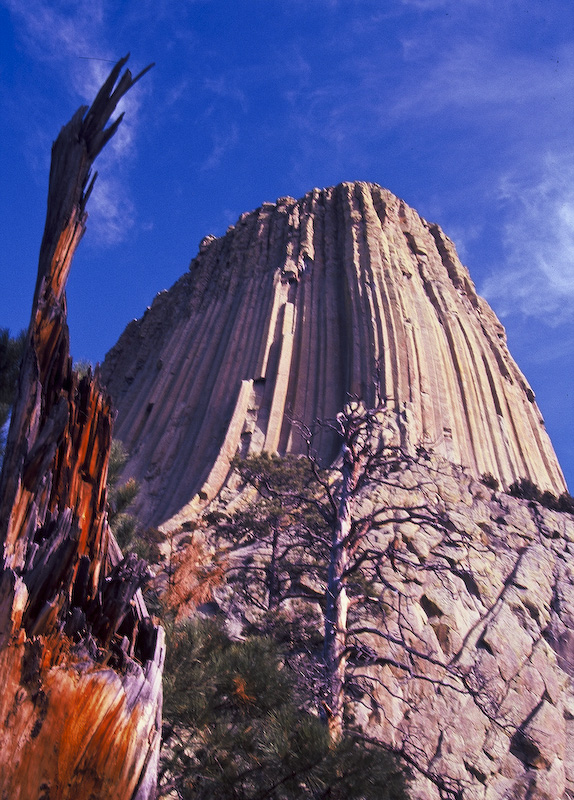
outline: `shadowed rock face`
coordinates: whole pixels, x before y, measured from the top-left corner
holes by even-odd
[[[504,329],[475,288],[453,245],[438,226],[429,223],[389,192],[371,183],[345,183],[329,189],[314,190],[301,199],[283,198],[244,215],[222,238],[206,237],[188,272],[167,292],[159,294],[141,320],[133,321],[107,356],[102,373],[120,411],[115,432],[132,454],[127,470],[142,482],[138,511],[149,524],[162,524],[174,517],[181,521],[220,489],[234,452],[298,452],[304,448],[294,421],[311,425],[316,418],[334,417],[350,392],[372,402],[378,363],[380,391],[395,414],[405,448],[421,444],[478,475],[489,471],[505,485],[520,477],[529,477],[541,487],[560,493],[566,486],[531,390],[507,350]],[[321,457],[330,462],[337,445],[325,435],[319,446]]]

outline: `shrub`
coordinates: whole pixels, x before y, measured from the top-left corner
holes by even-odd
[[[512,496],[520,499],[524,499],[536,502],[540,502],[542,495],[542,493],[538,486],[528,478],[520,478],[509,486],[508,493]]]
[[[497,491],[499,487],[499,480],[490,473],[483,473],[481,477],[481,482],[486,486],[494,491]]]
[[[557,502],[558,508],[561,512],[564,512],[574,514],[574,498],[567,492],[565,492],[560,495]]]
[[[548,490],[542,492],[539,487],[530,480],[526,478],[522,478],[512,483],[507,492],[514,497],[540,503],[543,506],[552,510],[574,514],[574,498],[567,492],[562,493],[558,499],[555,494]]]
[[[552,510],[559,510],[558,499],[555,494],[548,490],[546,490],[541,494],[540,501],[541,505]]]

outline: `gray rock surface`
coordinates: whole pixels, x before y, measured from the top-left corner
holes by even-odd
[[[572,743],[574,732],[574,661],[572,657],[574,592],[574,516],[491,490],[464,470],[435,456],[394,475],[392,484],[370,485],[362,502],[361,516],[377,508],[388,508],[392,523],[369,534],[361,547],[385,549],[392,540],[395,558],[383,561],[378,575],[367,567],[362,573],[370,589],[350,610],[350,630],[371,629],[349,640],[362,656],[349,662],[348,683],[363,688],[349,695],[347,720],[405,757],[414,771],[413,797],[417,800],[552,800],[574,798],[574,763]],[[220,609],[238,630],[249,628],[263,613],[224,586],[216,595]],[[233,553],[234,563],[262,563],[269,558],[264,546],[251,545]],[[423,507],[445,524],[415,524],[408,518],[408,508]],[[287,619],[309,616],[313,604],[299,602],[282,607]],[[237,494],[225,491],[227,501],[237,505]],[[308,588],[321,592],[320,584]]]
[[[464,472],[433,459],[433,465],[421,477],[421,500],[436,501],[452,523],[452,533],[440,536],[436,531],[396,527],[388,535],[400,535],[402,551],[413,565],[410,571],[403,570],[400,582],[389,564],[387,579],[395,584],[395,593],[381,585],[380,603],[387,611],[377,626],[432,658],[432,667],[420,658],[411,673],[386,667],[373,667],[378,689],[377,704],[388,712],[377,723],[363,714],[365,727],[407,754],[434,779],[428,782],[419,777],[415,798],[440,798],[449,796],[475,800],[545,800],[574,797],[574,776],[571,751],[574,728],[572,717],[574,663],[569,650],[572,634],[574,517],[491,491]],[[369,497],[372,503],[414,503],[412,491],[382,489]],[[370,642],[381,654],[405,661],[405,647],[395,647],[377,636]],[[400,608],[396,600],[399,595],[406,599]],[[454,494],[452,478],[458,487],[458,498]],[[440,499],[446,487],[449,500]]]

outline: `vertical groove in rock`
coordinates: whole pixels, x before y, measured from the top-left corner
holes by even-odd
[[[315,189],[299,201],[287,197],[245,215],[222,238],[206,237],[188,271],[169,292],[160,294],[141,320],[131,323],[106,359],[103,375],[120,411],[116,431],[132,455],[127,469],[142,482],[139,511],[149,523],[163,523],[183,508],[196,508],[202,491],[210,497],[224,478],[218,457],[239,434],[238,408],[245,409],[244,427],[239,435],[241,451],[255,453],[265,448],[285,452],[302,452],[303,444],[294,421],[311,426],[315,420],[334,416],[351,392],[373,403],[378,363],[379,391],[395,412],[404,445],[423,444],[478,475],[489,471],[506,485],[520,477],[528,477],[543,487],[560,493],[566,487],[532,392],[506,349],[504,329],[475,289],[451,242],[436,225],[428,223],[386,189],[368,183],[346,183],[326,190]],[[334,440],[326,435],[316,441],[321,457],[327,462],[334,457]],[[242,382],[253,382],[249,403]]]

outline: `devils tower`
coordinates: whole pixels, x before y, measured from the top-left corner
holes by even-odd
[[[176,533],[215,499],[220,508],[233,501],[230,465],[235,455],[304,453],[301,427],[336,416],[352,394],[369,406],[383,398],[386,418],[408,464],[386,481],[371,484],[362,501],[365,514],[375,508],[394,509],[387,523],[370,538],[372,553],[393,552],[367,580],[369,589],[352,613],[362,633],[352,641],[362,657],[348,666],[371,689],[346,701],[354,726],[394,750],[414,769],[413,797],[420,800],[558,800],[574,797],[574,761],[570,742],[574,732],[574,518],[571,512],[508,495],[510,485],[525,478],[550,496],[563,494],[566,485],[531,389],[507,349],[504,328],[477,292],[449,237],[385,189],[368,183],[345,183],[329,189],[315,189],[298,201],[287,196],[241,216],[222,238],[205,237],[187,273],[168,291],[159,294],[141,319],[131,322],[104,363],[103,375],[119,409],[115,434],[131,453],[125,472],[141,483],[137,512],[143,522]],[[230,587],[213,596],[218,612],[247,626],[258,622]],[[286,603],[281,612],[289,619],[322,614],[321,585],[314,585],[303,609]],[[338,457],[340,442],[328,431],[313,441],[325,467]],[[233,551],[235,559],[254,559],[253,547]],[[424,509],[426,522],[417,522],[411,508]]]
[[[402,201],[379,186],[360,182],[313,190],[298,201],[288,196],[244,214],[221,238],[205,237],[187,273],[167,292],[159,294],[141,320],[133,321],[107,356],[103,375],[120,411],[115,432],[132,454],[127,470],[141,482],[138,512],[149,524],[163,524],[173,517],[182,520],[216,495],[226,477],[232,455],[273,451],[282,454],[303,451],[297,425],[335,416],[351,394],[372,402],[375,374],[380,394],[393,412],[404,448],[422,445],[478,476],[489,472],[504,486],[524,477],[559,495],[566,486],[530,387],[507,350],[504,329],[486,302],[478,294],[452,243],[437,225],[428,223]],[[320,444],[320,456],[328,463],[336,454],[336,444],[326,436]]]
[[[574,734],[574,518],[570,512],[509,495],[507,489],[524,478],[551,496],[563,494],[566,485],[531,389],[508,351],[504,329],[486,302],[478,294],[449,237],[388,191],[368,183],[344,183],[332,188],[312,191],[299,200],[287,196],[243,215],[221,238],[205,237],[187,273],[168,291],[159,294],[140,320],[132,321],[106,359],[102,372],[119,411],[115,433],[131,454],[124,473],[141,482],[136,511],[143,523],[176,533],[212,502],[233,503],[230,463],[235,455],[304,453],[300,427],[337,416],[351,394],[370,406],[383,398],[386,418],[410,466],[364,494],[363,508],[399,509],[371,539],[373,552],[394,552],[368,580],[369,592],[352,613],[363,632],[355,642],[362,657],[348,667],[371,687],[366,695],[348,699],[347,711],[354,725],[398,753],[414,770],[413,797],[422,800],[557,800],[574,797],[574,760],[569,742]],[[258,622],[230,588],[213,597],[219,613],[249,626]],[[325,467],[338,458],[340,443],[329,430],[313,441]],[[283,607],[289,619],[323,613],[311,595],[305,608]],[[426,509],[435,523],[413,523],[412,507]],[[250,547],[233,558],[254,559]]]

